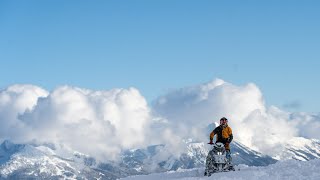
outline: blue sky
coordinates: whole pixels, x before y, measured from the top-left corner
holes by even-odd
[[[0,4],[0,87],[4,88],[12,84],[27,83],[38,85],[50,90],[60,85],[67,84],[92,89],[109,89],[119,87],[137,87],[149,102],[172,89],[207,82],[217,77],[234,84],[244,84],[250,82],[257,84],[262,91],[268,105],[275,105],[293,111],[319,112],[320,92],[319,78],[320,42],[320,1],[303,1],[210,1],[166,0],[158,1],[83,1],[79,0],[57,1],[22,1],[2,0]]]

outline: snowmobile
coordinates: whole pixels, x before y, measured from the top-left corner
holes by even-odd
[[[221,172],[233,171],[235,170],[232,164],[231,163],[231,158],[228,159],[226,155],[227,155],[225,148],[223,143],[219,142],[212,144],[213,146],[212,150],[210,150],[206,159],[206,166],[204,174],[204,176],[210,176],[214,173]]]

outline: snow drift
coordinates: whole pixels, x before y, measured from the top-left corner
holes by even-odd
[[[228,180],[257,180],[255,179],[264,180],[271,180],[269,179],[278,180],[300,179],[299,180],[305,179],[312,180],[316,180],[320,179],[320,174],[319,169],[320,163],[320,159],[314,159],[316,160],[305,161],[289,160],[281,162],[271,165],[263,167],[250,167],[242,165],[235,167],[236,169],[240,169],[240,171],[228,172],[218,173],[214,174],[210,177],[203,177],[204,169],[197,169],[174,171],[163,173],[153,174],[147,175],[135,176],[124,178],[124,180],[143,180],[178,179],[182,180],[203,179]]]

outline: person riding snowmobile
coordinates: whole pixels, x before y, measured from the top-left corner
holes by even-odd
[[[220,142],[224,144],[226,151],[226,156],[228,159],[230,163],[231,161],[230,144],[233,139],[232,129],[228,126],[228,119],[224,117],[223,116],[220,120],[220,125],[213,130],[210,134],[210,142],[207,144],[213,144],[213,139],[214,135],[217,135],[216,140],[216,142]]]

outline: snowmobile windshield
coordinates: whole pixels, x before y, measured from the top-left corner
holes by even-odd
[[[214,150],[217,152],[223,152],[224,150],[224,145],[221,143],[216,143],[214,146]]]

